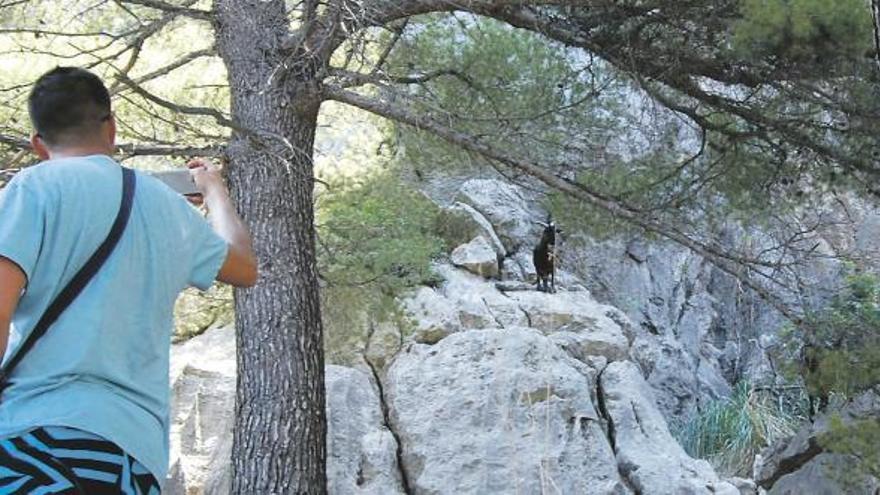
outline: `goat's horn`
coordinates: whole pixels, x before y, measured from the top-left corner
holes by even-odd
[[[534,221],[534,223],[535,223],[542,226],[542,227],[546,227],[545,228],[549,226],[549,224],[542,222],[538,221]]]

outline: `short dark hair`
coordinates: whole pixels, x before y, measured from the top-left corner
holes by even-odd
[[[73,138],[85,137],[98,129],[101,123],[111,117],[111,109],[109,92],[101,80],[94,74],[84,69],[73,67],[57,67],[41,76],[36,82],[29,96],[28,105],[31,120],[37,134],[50,146],[64,143]]]

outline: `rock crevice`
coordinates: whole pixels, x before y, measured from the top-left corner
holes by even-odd
[[[409,478],[403,460],[402,449],[403,449],[400,437],[396,430],[392,419],[389,413],[389,409],[381,377],[379,371],[373,363],[365,357],[365,361],[372,374],[374,382],[378,390],[378,397],[382,413],[383,421],[385,426],[394,438],[396,445],[396,453],[397,465],[400,475],[403,492],[407,495],[415,495],[410,487]]]

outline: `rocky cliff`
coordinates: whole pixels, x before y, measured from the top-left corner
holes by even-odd
[[[447,202],[447,212],[461,221],[467,240],[434,268],[445,282],[436,287],[421,287],[401,302],[413,324],[404,328],[381,324],[371,332],[363,364],[357,368],[327,367],[329,482],[333,494],[555,493],[600,494],[725,494],[756,493],[755,485],[746,480],[723,480],[706,461],[690,458],[670,434],[667,421],[687,415],[699,401],[728,395],[732,379],[752,373],[758,377],[768,365],[761,346],[761,335],[746,331],[756,324],[777,325],[779,318],[746,296],[701,259],[678,247],[634,239],[597,242],[582,237],[563,247],[557,294],[534,292],[530,244],[539,237],[539,211],[521,190],[502,181],[467,180]],[[172,471],[165,490],[170,494],[226,493],[228,489],[235,374],[234,332],[229,328],[213,330],[173,349]],[[757,309],[749,321],[740,319],[750,309]]]
[[[329,432],[328,439],[328,475],[331,494],[458,493],[552,493],[621,494],[740,493],[734,486],[720,479],[705,461],[690,459],[674,441],[638,366],[626,359],[630,343],[623,329],[606,314],[616,310],[591,301],[587,292],[557,295],[586,307],[572,319],[531,306],[541,302],[542,297],[510,299],[509,310],[522,308],[535,316],[531,326],[501,325],[479,328],[464,328],[432,344],[412,342],[394,360],[380,379],[368,370],[328,366],[327,374]],[[173,465],[165,492],[173,494],[228,493],[234,387],[234,331],[226,328],[213,330],[174,349]]]

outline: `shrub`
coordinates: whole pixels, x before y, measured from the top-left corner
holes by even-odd
[[[871,15],[867,3],[861,0],[838,0],[831,2],[824,0],[745,0],[742,5],[742,18],[734,27],[733,46],[742,53],[760,56],[774,56],[796,61],[834,61],[842,56],[861,57],[869,48],[868,44],[871,37]]]
[[[785,364],[784,368],[790,379],[802,379],[809,393],[815,397],[834,395],[843,399],[853,398],[868,390],[880,382],[880,278],[867,272],[848,275],[845,285],[824,309],[809,315],[802,326],[786,328],[782,335],[783,339],[782,359]]]
[[[855,483],[866,476],[880,477],[880,423],[876,417],[857,421],[844,422],[833,412],[835,408],[877,387],[880,382],[880,278],[875,274],[854,272],[847,277],[845,286],[824,309],[808,316],[804,325],[787,329],[784,341],[789,373],[796,378],[801,378],[813,397],[833,396],[837,399],[831,402],[831,430],[820,438],[820,443],[827,451],[851,456],[852,462],[847,465],[844,473],[831,473]],[[804,366],[804,357],[810,360],[810,366]],[[805,342],[810,344],[804,349]]]
[[[880,479],[880,418],[870,418],[846,423],[836,414],[831,417],[829,431],[820,438],[820,444],[826,449],[838,454],[850,455],[855,462],[847,464],[840,473],[834,473],[844,486],[856,486],[865,481],[866,476]]]
[[[420,285],[436,283],[436,276],[431,269],[431,261],[443,252],[444,242],[435,232],[439,210],[430,200],[402,183],[389,172],[384,171],[364,177],[357,182],[332,184],[331,192],[323,196],[318,208],[318,264],[322,287],[322,309],[325,333],[325,350],[329,363],[350,364],[364,348],[367,330],[371,322],[403,321],[396,300],[409,289]]]
[[[204,293],[192,288],[185,290],[176,301],[174,313],[175,328],[174,329],[173,340],[176,344],[201,334],[211,327],[228,325],[233,323],[234,317],[232,290],[231,286],[217,283],[211,289]]]

